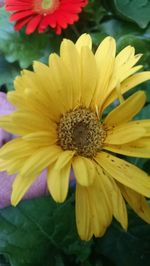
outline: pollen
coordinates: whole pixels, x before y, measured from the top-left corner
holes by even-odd
[[[59,121],[57,131],[58,129],[58,143],[64,151],[65,150],[74,150],[76,151],[78,155],[84,156],[89,158],[93,158],[102,148],[103,143],[106,137],[106,132],[102,124],[99,120],[95,112],[91,111],[90,109],[84,108],[79,108],[74,110],[67,112],[63,114]]]

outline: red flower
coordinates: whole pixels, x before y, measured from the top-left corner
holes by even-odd
[[[72,24],[79,19],[78,13],[80,13],[83,7],[87,5],[88,0],[5,0],[6,10],[14,13],[10,17],[10,21],[16,21],[15,30],[20,30],[27,23],[26,30],[26,34],[31,34],[37,29],[40,33],[45,31],[45,29],[49,26],[55,30],[56,34],[61,34],[62,29],[67,28],[68,24]]]

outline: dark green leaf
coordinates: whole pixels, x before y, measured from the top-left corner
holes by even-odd
[[[18,61],[21,68],[26,68],[30,66],[32,64],[33,60],[39,60],[44,57],[47,56],[47,58],[50,51],[50,43],[51,39],[49,34],[41,34],[35,33],[31,35],[26,35],[23,30],[18,32],[14,31],[13,24],[9,22],[8,16],[6,12],[2,9],[0,9],[0,52],[4,54],[7,61],[11,63],[17,61]],[[57,37],[55,41],[54,39],[54,43],[52,46],[56,45],[57,39]]]
[[[16,64],[12,64],[8,63],[3,55],[0,55],[0,87],[3,83],[4,84],[6,85],[8,90],[12,90],[13,88],[13,82],[14,78],[18,75],[20,70],[18,66]]]
[[[135,116],[135,120],[142,119],[149,119],[150,117],[150,104],[147,104],[140,112],[140,113]]]
[[[100,239],[97,239],[96,250],[97,254],[98,253],[104,254],[107,257],[113,262],[115,266],[132,266],[134,265],[139,266],[150,265],[150,225],[149,225],[144,222],[139,218],[132,212],[130,210],[129,215],[129,228],[127,232],[126,232],[115,222],[113,223],[109,229],[104,237]]]
[[[10,262],[9,264],[8,260],[6,260],[6,258],[2,255],[0,255],[0,266],[10,266]]]
[[[15,208],[12,207],[0,210],[0,253],[8,255],[12,266],[38,266],[45,265],[43,266],[71,265],[68,263],[79,262],[84,262],[88,257],[90,253],[90,247],[92,242],[85,242],[80,240],[77,234],[76,229],[74,213],[74,204],[72,200],[68,200],[65,204],[57,204],[53,202],[53,200],[49,198],[41,198],[23,202]],[[71,256],[66,258],[65,259],[66,254]]]
[[[146,28],[146,27],[150,21],[150,1],[148,0],[123,0],[125,1],[119,0],[113,0],[114,7],[117,14],[118,14],[123,18],[130,20],[134,22],[142,28]]]

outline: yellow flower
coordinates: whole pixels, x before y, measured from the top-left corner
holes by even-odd
[[[118,97],[138,84],[150,79],[150,72],[144,72],[136,73],[142,66],[135,66],[142,55],[135,55],[134,47],[128,46],[116,56],[116,47],[115,40],[111,37],[104,38],[94,55],[91,49],[92,43],[89,35],[83,34],[75,44],[68,40],[63,40],[60,50],[60,56],[51,53],[48,66],[38,62],[34,62],[34,72],[24,70],[21,76],[15,79],[15,91],[8,93],[8,100],[16,107],[16,111],[0,119],[0,125],[6,130],[20,136],[6,144],[0,151],[1,164],[0,169],[6,170],[10,173],[18,173],[13,185],[11,199],[12,205],[16,205],[43,169],[47,168],[47,182],[50,193],[55,201],[62,202],[66,199],[68,191],[70,170],[73,169],[76,180],[76,220],[78,232],[82,240],[89,240],[93,234],[97,237],[103,235],[111,222],[113,215],[126,230],[127,226],[127,213],[124,198],[145,221],[150,222],[150,210],[144,197],[150,197],[150,179],[147,174],[135,166],[117,157],[113,153],[146,158],[150,156],[150,120],[132,121],[133,117],[138,113],[145,103],[145,94],[141,90],[135,93],[109,113],[106,118],[102,118],[104,109]]]

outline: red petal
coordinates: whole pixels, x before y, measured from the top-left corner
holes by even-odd
[[[40,16],[42,15],[38,15],[34,17],[28,24],[26,28],[26,34],[28,34],[28,35],[34,32],[38,25],[42,17]]]
[[[35,13],[31,10],[27,11],[17,12],[11,15],[10,17],[10,21],[14,21],[19,20],[23,18],[30,16],[28,15],[32,15]]]
[[[32,20],[32,17],[30,16],[26,18],[24,18],[16,22],[15,27],[14,27],[16,31],[21,29],[31,18]]]

